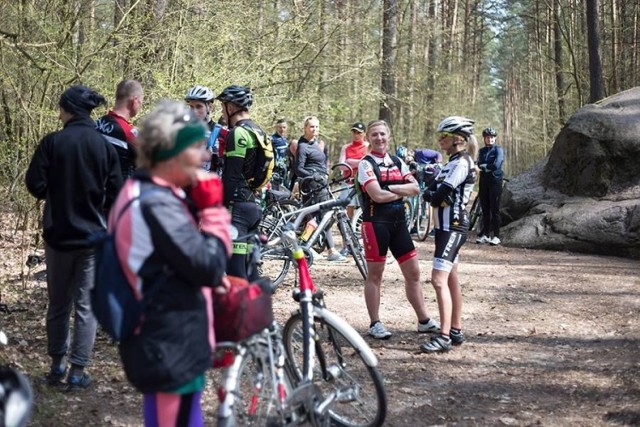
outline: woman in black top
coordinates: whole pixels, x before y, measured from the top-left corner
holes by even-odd
[[[304,135],[299,138],[297,147],[295,167],[296,174],[301,184],[301,191],[312,191],[326,186],[326,181],[328,170],[328,151],[325,143],[318,138],[320,125],[317,117],[313,116],[308,116],[304,122]],[[327,258],[328,261],[343,261],[345,258],[339,252],[335,250],[333,239],[331,233],[331,228],[326,233],[326,240],[329,251]],[[312,196],[315,203],[328,200],[332,197],[326,188],[303,198],[305,205]],[[306,182],[302,183],[303,178],[307,178]]]

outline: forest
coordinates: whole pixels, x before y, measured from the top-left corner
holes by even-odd
[[[23,227],[37,218],[34,200],[28,197],[22,181],[26,166],[41,136],[59,128],[57,103],[62,90],[78,82],[95,88],[113,102],[115,86],[122,78],[139,78],[145,89],[145,112],[163,97],[180,99],[192,84],[205,84],[217,92],[230,83],[251,86],[256,100],[251,114],[268,131],[279,117],[290,119],[292,138],[300,134],[302,118],[311,113],[320,117],[322,137],[330,144],[333,158],[349,137],[349,123],[385,117],[392,125],[395,144],[436,148],[435,126],[446,115],[464,115],[475,119],[478,132],[487,125],[499,130],[498,142],[505,147],[507,174],[516,175],[546,157],[561,126],[576,109],[593,100],[593,90],[597,88],[595,100],[638,85],[638,68],[640,0],[264,0],[258,1],[182,0],[3,0],[0,4],[0,160],[1,204],[24,219]]]

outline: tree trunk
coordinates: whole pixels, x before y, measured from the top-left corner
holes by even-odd
[[[394,72],[396,62],[397,50],[397,28],[396,24],[397,12],[397,0],[383,0],[383,28],[382,51],[381,86],[382,99],[379,110],[379,118],[386,121],[392,126],[394,123],[393,116],[396,84]]]
[[[600,38],[598,10],[598,0],[586,0],[587,12],[587,25],[588,41],[589,63],[590,87],[590,102],[593,103],[603,98],[602,67],[600,53]]]
[[[553,6],[554,26],[553,24],[554,44],[554,60],[556,84],[556,88],[558,107],[558,118],[561,126],[564,124],[566,116],[564,95],[565,87],[563,72],[563,58],[562,37],[560,23],[560,0],[554,0]]]

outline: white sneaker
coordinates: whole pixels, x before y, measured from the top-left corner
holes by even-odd
[[[418,323],[418,332],[421,333],[433,333],[440,332],[441,328],[440,323],[436,320],[431,318],[427,324],[423,324],[419,322]]]
[[[501,242],[499,238],[495,236],[493,238],[489,240],[489,243],[492,245],[499,245]]]
[[[490,238],[488,236],[484,236],[484,235],[482,236],[478,236],[477,240],[476,238],[476,243],[479,244],[485,244],[490,242]]]
[[[341,255],[339,252],[335,251],[326,257],[327,261],[334,262],[339,261],[343,261],[345,260],[345,256]]]
[[[392,334],[384,327],[382,323],[378,321],[373,326],[369,328],[368,334],[373,337],[373,338],[382,340],[390,338]]]

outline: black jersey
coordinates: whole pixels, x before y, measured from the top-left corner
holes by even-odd
[[[437,207],[435,228],[445,231],[461,231],[466,232],[468,229],[469,221],[466,209],[475,181],[476,176],[475,165],[469,154],[465,150],[451,156],[448,163],[445,165],[436,178],[436,189],[444,185],[451,188],[451,195],[450,199],[454,203]]]

